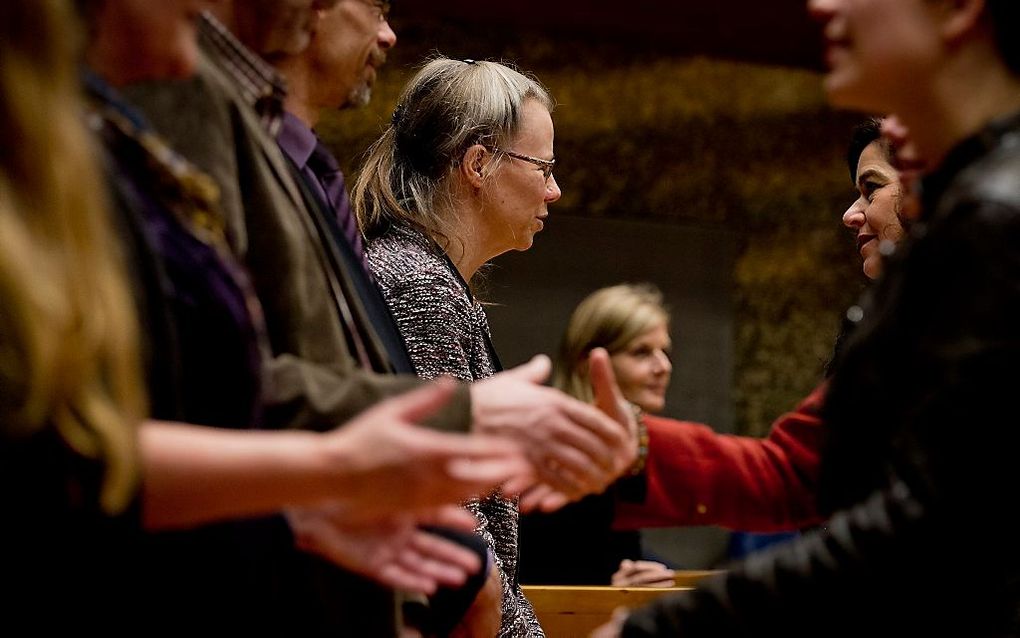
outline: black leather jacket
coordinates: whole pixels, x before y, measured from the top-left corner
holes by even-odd
[[[1020,469],[1020,420],[1012,392],[1020,392],[1020,133],[1020,114],[997,122],[956,147],[923,185],[923,219],[887,266],[887,274],[860,304],[865,312],[835,369],[823,414],[831,431],[823,457],[819,492],[820,506],[837,513],[820,529],[792,545],[755,558],[692,593],[664,600],[632,614],[623,636],[961,636],[1020,636],[1020,528],[1016,525]]]

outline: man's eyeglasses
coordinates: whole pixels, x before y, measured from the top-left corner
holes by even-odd
[[[506,150],[497,148],[493,148],[494,152],[502,153],[513,158],[528,162],[540,167],[546,182],[551,177],[556,161],[555,159],[549,160],[521,154]]]

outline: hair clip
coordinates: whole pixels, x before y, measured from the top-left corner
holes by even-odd
[[[403,114],[404,108],[404,104],[400,102],[396,107],[393,112],[391,118],[391,125],[394,127],[398,126]]]
[[[467,64],[474,65],[475,65],[477,61],[473,59],[464,59],[463,62]]]

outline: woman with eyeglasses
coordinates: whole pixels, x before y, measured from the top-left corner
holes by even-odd
[[[510,250],[527,250],[548,216],[548,206],[562,194],[552,174],[554,130],[551,115],[554,103],[543,85],[505,65],[486,61],[439,58],[427,62],[405,87],[388,128],[370,150],[353,192],[354,207],[366,238],[369,263],[405,341],[418,375],[427,378],[448,374],[466,382],[488,377],[502,368],[491,343],[486,315],[469,284],[487,261]],[[479,518],[479,532],[489,545],[495,565],[486,593],[502,590],[500,636],[543,636],[539,623],[516,581],[518,550],[518,503],[495,493],[466,505]],[[484,601],[479,600],[471,613],[483,613]],[[496,635],[495,616],[491,616],[492,628],[488,635]]]

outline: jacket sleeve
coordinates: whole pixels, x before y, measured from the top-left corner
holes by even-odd
[[[444,374],[465,382],[475,381],[470,352],[471,342],[464,326],[471,326],[471,303],[448,274],[425,268],[402,273],[402,278],[380,282],[380,288],[407,346],[408,353],[418,375],[424,378],[435,378]]]
[[[935,616],[939,589],[931,588],[922,594],[915,585],[917,576],[939,570],[932,561],[934,538],[926,533],[924,505],[899,481],[853,509],[837,514],[823,527],[802,536],[800,540],[755,555],[735,569],[706,581],[698,589],[663,598],[631,614],[621,635],[627,638],[658,636],[861,636],[881,629],[881,635],[928,635],[921,628]],[[942,583],[943,598],[951,596],[949,583]],[[902,625],[906,617],[912,622]]]
[[[649,435],[649,458],[646,466],[647,496],[643,503],[631,503],[618,500],[614,528],[621,529],[663,526],[716,525],[744,531],[765,532],[795,530],[821,521],[815,505],[815,492],[823,425],[817,412],[825,388],[820,387],[798,405],[797,409],[778,418],[766,439],[719,434],[705,425],[646,416]]]

